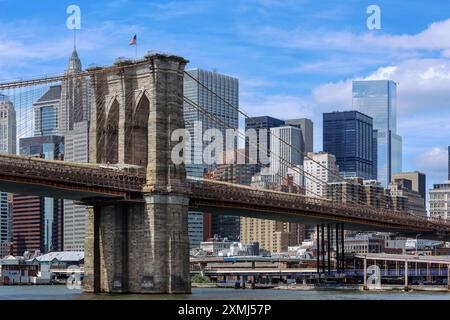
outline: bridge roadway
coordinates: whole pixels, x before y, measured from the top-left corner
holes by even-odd
[[[344,222],[347,230],[396,232],[406,235],[421,234],[423,238],[446,240],[450,239],[450,223],[411,215],[410,213],[359,206],[348,206],[326,200],[267,190],[259,190],[244,186],[208,180],[187,180],[186,191],[190,196],[190,209],[219,214],[233,215],[293,222],[312,225]],[[78,201],[90,205],[126,202],[143,202],[143,188],[146,182],[144,169],[136,166],[87,164],[78,164],[60,161],[52,161],[20,156],[0,155],[0,190],[11,193],[52,197]]]

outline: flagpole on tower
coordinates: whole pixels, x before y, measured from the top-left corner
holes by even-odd
[[[132,45],[135,46],[135,61],[137,61],[138,57],[138,50],[137,35],[134,35],[130,41],[129,44],[131,47]]]

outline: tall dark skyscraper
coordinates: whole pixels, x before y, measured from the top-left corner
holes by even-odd
[[[36,196],[32,196],[14,195],[13,206],[13,228],[12,235],[14,244],[15,242],[14,254],[22,255],[24,250],[33,252],[38,250],[44,253],[63,250],[63,201],[59,199],[55,199]],[[64,137],[58,136],[39,136],[35,137],[20,139],[20,155],[31,155],[50,160],[59,160],[63,159],[64,149]]]
[[[254,161],[256,159],[258,164],[257,166],[260,170],[260,162],[261,164],[259,150],[260,147],[259,130],[263,129],[267,129],[267,138],[266,147],[261,146],[262,148],[267,150],[263,150],[261,152],[270,151],[270,140],[271,142],[270,133],[270,129],[272,128],[284,126],[285,122],[282,120],[267,116],[263,116],[259,117],[250,118],[246,119],[246,130],[253,129],[257,132],[257,154],[255,154],[250,150],[248,141],[246,141],[246,154],[248,154],[249,158]]]
[[[346,112],[341,112],[325,113],[323,116],[323,145],[324,151],[334,155],[339,166],[340,172],[344,177],[360,177],[367,180],[374,179],[374,149],[373,145],[374,141],[374,137],[373,122],[372,118],[357,111],[350,111]]]

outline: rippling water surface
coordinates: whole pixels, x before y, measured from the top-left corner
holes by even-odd
[[[450,293],[440,292],[371,292],[349,291],[308,291],[274,290],[269,289],[263,290],[251,290],[217,289],[211,288],[193,289],[193,295],[126,295],[86,294],[79,290],[70,290],[64,286],[0,286],[0,300],[81,300],[92,299],[96,300],[123,299],[150,300],[197,300],[218,300],[222,299],[229,300],[294,300],[412,300],[416,299],[425,300],[450,300]]]

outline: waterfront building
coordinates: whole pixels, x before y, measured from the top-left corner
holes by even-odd
[[[449,219],[450,215],[450,180],[445,183],[439,184],[435,184],[433,188],[430,191],[430,216],[433,218],[443,219],[445,220]]]
[[[12,242],[0,242],[0,259],[4,259],[3,258],[12,254]]]
[[[337,164],[339,167],[341,176],[346,177],[360,177],[367,180],[376,179],[373,175],[374,171],[373,166],[374,155],[373,154],[373,145],[374,139],[373,122],[372,118],[357,111],[347,111],[343,112],[323,113],[323,151],[335,155]]]
[[[85,230],[86,218],[86,206],[75,204],[74,201],[68,200],[64,200],[64,251],[84,251]],[[65,160],[67,161],[79,163],[89,163],[89,123],[86,121],[74,123],[73,130],[67,131],[65,137]]]
[[[203,227],[204,220],[203,222],[204,218],[203,212],[197,212],[192,211],[188,212],[188,235],[189,239],[190,249],[197,248],[201,245],[200,244],[204,239],[204,225]]]
[[[341,179],[339,172],[339,168],[335,156],[326,152],[321,152],[319,153],[308,153],[308,157],[304,161],[305,179],[306,195],[310,197],[325,197],[324,184],[343,180]]]
[[[287,252],[289,246],[295,246],[299,244],[298,240],[298,235],[299,229],[297,224],[270,220],[241,217],[241,233],[240,238],[242,243],[249,243],[258,242],[261,249],[265,250],[273,254]]]
[[[383,252],[385,244],[385,240],[381,237],[377,237],[370,234],[359,234],[354,237],[346,237],[345,241],[344,246],[345,253],[358,254],[379,253]]]
[[[390,183],[392,175],[396,173],[402,172],[402,137],[397,134],[397,85],[394,81],[386,80],[381,80],[377,81],[353,81],[353,109],[373,118],[373,128],[377,131],[377,141],[378,145],[377,156],[377,161],[378,171],[377,178],[385,188]]]
[[[234,242],[227,239],[220,240],[218,239],[211,239],[211,241],[205,241],[200,244],[200,249],[204,256],[213,257],[227,257],[250,256],[257,256],[259,253],[259,243],[246,244],[239,242]]]
[[[407,172],[397,173],[392,176],[392,181],[394,181],[404,179],[411,181],[411,190],[415,192],[419,193],[422,198],[423,206],[426,207],[426,192],[427,194],[426,185],[426,175],[420,172],[415,171],[417,172]]]

